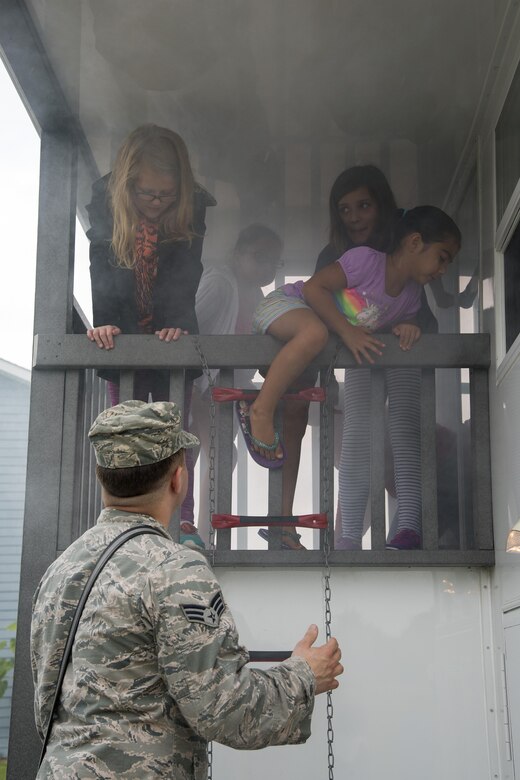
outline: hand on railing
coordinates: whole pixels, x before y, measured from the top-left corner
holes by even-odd
[[[409,351],[417,340],[418,341],[421,335],[421,330],[415,323],[408,323],[399,323],[392,328],[392,333],[399,338],[399,346],[404,351]]]
[[[169,328],[164,328],[154,332],[159,338],[159,340],[169,342],[173,341],[177,341],[182,335],[188,335],[188,331],[177,327],[173,327]]]
[[[87,337],[92,341],[96,343],[99,348],[112,349],[114,348],[114,336],[121,334],[121,330],[119,327],[112,325],[106,325],[87,329]]]

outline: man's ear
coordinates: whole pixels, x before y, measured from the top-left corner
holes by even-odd
[[[172,472],[170,479],[170,484],[172,489],[174,493],[179,494],[181,493],[183,485],[183,473],[185,468],[185,464],[178,464]]]

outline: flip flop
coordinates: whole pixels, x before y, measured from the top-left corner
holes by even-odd
[[[306,549],[300,542],[301,535],[295,532],[283,531],[281,537],[282,535],[282,541],[281,548],[285,550]],[[258,530],[258,535],[264,540],[268,542],[270,537],[270,530],[262,528]],[[295,547],[290,545],[283,541],[284,537],[288,537],[293,539],[297,544],[300,544],[300,547]]]
[[[250,416],[249,411],[252,402],[241,400],[235,403],[235,408],[240,428],[243,434],[249,453],[255,462],[264,467],[270,469],[276,469],[281,467],[286,459],[286,453],[283,444],[280,440],[278,432],[275,432],[275,439],[273,444],[266,444],[252,435],[250,425]],[[282,458],[269,459],[262,455],[255,449],[253,445],[260,447],[269,451],[275,451],[279,445],[282,450]]]
[[[187,546],[193,549],[205,549],[205,545],[202,539],[199,535],[197,529],[194,524],[188,521],[181,521],[180,526],[180,534],[179,543]]]

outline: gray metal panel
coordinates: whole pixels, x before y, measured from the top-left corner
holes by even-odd
[[[64,369],[89,367],[108,368],[168,368],[176,367],[200,368],[200,357],[194,345],[195,337],[187,336],[175,343],[175,349],[165,349],[165,345],[152,335],[118,335],[116,348],[112,350],[100,350],[82,335],[49,335],[52,331],[41,328],[37,339],[34,366],[43,369],[60,368]],[[377,335],[387,345],[378,361],[378,367],[444,367],[451,368],[472,366],[486,369],[490,362],[489,334],[471,335],[424,335],[421,339],[421,349],[405,352],[399,349],[397,340],[391,335]],[[269,366],[279,349],[279,342],[269,336],[254,335],[250,336],[235,335],[231,336],[198,336],[210,368],[229,365],[239,368],[257,368],[261,366]],[[312,365],[316,369],[328,365],[335,352],[336,340],[330,339],[329,343]],[[336,363],[337,368],[353,367],[357,365],[347,348],[340,348]]]
[[[430,550],[438,549],[437,479],[436,438],[436,407],[435,384],[435,371],[431,369],[423,369],[421,377],[421,467],[422,489],[422,533],[423,549]]]
[[[486,550],[493,549],[494,544],[492,520],[492,499],[490,449],[489,409],[489,385],[488,372],[483,369],[470,369],[471,430],[473,512],[475,535],[475,545],[477,549]]]
[[[385,513],[385,380],[384,370],[372,368],[371,385],[371,394],[372,416],[371,424],[370,483],[371,534],[372,550],[384,550],[386,542]],[[369,370],[365,368],[360,370]]]

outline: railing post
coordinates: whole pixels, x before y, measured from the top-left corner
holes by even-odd
[[[423,549],[428,550],[438,549],[438,520],[437,497],[436,416],[435,369],[423,369],[421,373],[421,400],[420,404],[421,422],[421,473],[422,495],[422,535]]]
[[[57,369],[47,372],[33,371],[32,377],[25,509],[15,667],[9,748],[8,779],[13,780],[35,777],[40,743],[34,726],[33,691],[29,647],[32,596],[44,571],[56,557],[60,526],[60,510],[61,494],[65,487],[64,480],[72,479],[72,475],[63,471],[63,438],[70,433],[64,423],[65,371]],[[70,331],[72,323],[72,293],[77,163],[77,151],[75,139],[65,132],[44,132],[41,139],[40,184],[34,332],[60,335]],[[70,524],[72,518],[61,518]]]
[[[471,442],[471,463],[474,531],[475,535],[475,548],[485,550],[493,549],[492,503],[490,451],[489,406],[489,382],[487,369],[471,368],[470,373]]]

